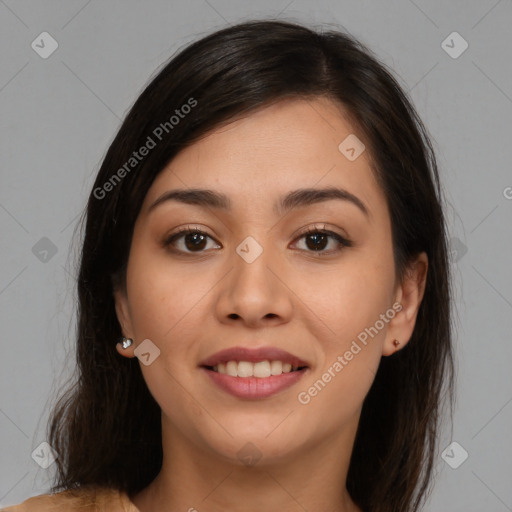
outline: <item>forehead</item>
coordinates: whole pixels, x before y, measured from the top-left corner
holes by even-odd
[[[147,194],[143,207],[145,211],[163,193],[171,189],[206,188],[221,192],[230,198],[233,209],[260,208],[267,210],[275,207],[277,197],[281,197],[291,190],[306,188],[340,187],[357,196],[368,205],[370,212],[383,206],[384,198],[371,170],[369,154],[366,149],[355,159],[349,159],[343,151],[347,145],[344,141],[349,141],[357,150],[361,150],[364,137],[350,120],[340,105],[326,98],[308,99],[287,99],[265,107],[211,131],[202,138],[180,152],[156,178]]]

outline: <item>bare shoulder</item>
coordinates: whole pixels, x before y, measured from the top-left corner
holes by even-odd
[[[19,504],[0,509],[0,512],[26,512],[39,511],[44,512],[54,510],[59,510],[62,501],[59,496],[60,492],[54,495],[47,494],[31,497]]]
[[[137,512],[137,510],[129,500],[126,494],[113,489],[99,488],[89,488],[85,488],[62,491],[54,494],[44,494],[29,498],[20,504],[1,509],[0,512],[100,512]]]

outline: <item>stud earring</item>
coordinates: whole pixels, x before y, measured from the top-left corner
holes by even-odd
[[[123,337],[120,342],[122,344],[122,348],[125,349],[129,347],[133,343],[133,339],[128,338],[124,337]]]
[[[401,344],[400,343],[397,339],[394,339],[393,342],[394,346],[397,347]]]

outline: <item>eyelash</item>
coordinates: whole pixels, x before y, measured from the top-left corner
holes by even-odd
[[[342,246],[337,249],[329,251],[320,250],[322,251],[304,250],[307,252],[320,256],[325,256],[340,252],[346,247],[350,247],[354,244],[349,240],[343,237],[337,233],[324,228],[309,228],[301,232],[301,234],[295,239],[296,241],[313,234],[322,234],[334,239]],[[187,226],[186,228],[182,228],[175,233],[170,235],[164,240],[163,245],[165,247],[173,245],[176,240],[188,234],[197,234],[204,235],[213,240],[213,238],[204,231]],[[173,248],[173,251],[182,254],[193,254],[195,253],[200,254],[206,251],[181,251]]]

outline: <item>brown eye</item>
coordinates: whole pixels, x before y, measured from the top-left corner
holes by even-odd
[[[329,230],[315,228],[306,230],[299,238],[298,240],[305,239],[306,251],[309,252],[315,252],[321,255],[335,253],[341,251],[344,247],[348,247],[352,246],[352,242],[335,232]],[[329,245],[329,239],[336,241],[337,248],[326,252],[325,248]]]
[[[305,239],[306,248],[305,251],[315,253],[319,255],[327,255],[339,252],[345,247],[352,247],[352,242],[335,232],[329,230],[316,228],[306,230],[297,240]],[[172,246],[173,251],[187,254],[204,252],[208,244],[208,239],[213,240],[213,238],[203,231],[188,226],[169,236],[163,243],[163,247]],[[329,245],[330,241],[335,241],[335,248],[330,250],[325,250]],[[220,248],[218,244],[215,247]]]
[[[207,244],[207,239],[211,237],[206,233],[197,229],[192,229],[187,227],[172,235],[165,240],[164,246],[172,245],[174,249],[178,245],[177,242],[183,240],[182,247],[177,248],[177,252],[203,252]]]

